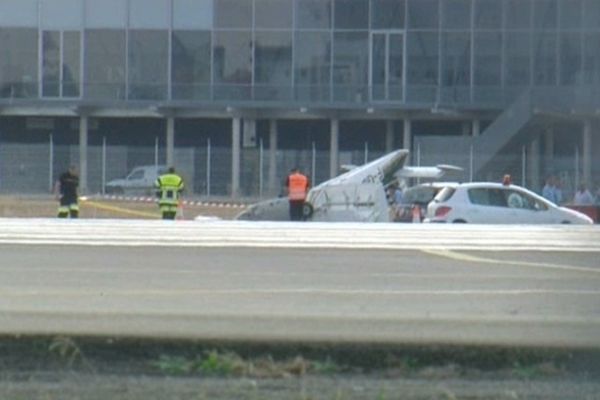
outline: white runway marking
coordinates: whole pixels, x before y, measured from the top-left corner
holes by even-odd
[[[600,290],[571,290],[549,289],[500,289],[478,290],[366,290],[312,289],[308,288],[288,289],[186,289],[179,288],[171,289],[146,289],[100,290],[95,292],[88,289],[82,290],[77,290],[61,288],[54,290],[41,289],[31,290],[21,289],[17,291],[5,290],[0,290],[0,295],[8,297],[33,297],[42,296],[63,297],[82,297],[87,298],[99,296],[123,296],[127,297],[148,296],[159,296],[212,295],[238,295],[242,296],[253,295],[321,295],[344,296],[463,296],[467,295],[482,296],[507,296],[540,295],[600,296]]]
[[[448,250],[438,250],[424,249],[423,252],[434,255],[455,260],[483,264],[506,265],[527,267],[560,270],[567,271],[588,272],[600,274],[600,268],[592,268],[577,266],[546,263],[531,262],[515,260],[504,260],[488,258],[466,254],[463,254]]]
[[[190,247],[322,248],[354,249],[427,250],[551,251],[586,252],[600,252],[600,226],[513,226],[397,224],[323,223],[249,222],[237,221],[207,221],[94,220],[20,219],[0,219],[0,244],[27,244],[136,247],[147,246]]]

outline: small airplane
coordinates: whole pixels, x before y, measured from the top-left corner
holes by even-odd
[[[462,171],[462,168],[449,165],[440,165],[432,167],[414,167],[404,166],[410,151],[405,149],[399,149],[373,161],[361,166],[342,166],[345,172],[310,189],[304,207],[304,216],[307,221],[350,222],[391,222],[389,205],[385,190],[391,185],[410,178],[439,179],[446,173],[452,171]],[[289,221],[289,206],[287,197],[279,197],[257,203],[249,207],[237,216],[236,220],[244,220]]]

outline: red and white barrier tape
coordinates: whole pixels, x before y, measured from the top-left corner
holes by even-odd
[[[101,196],[96,196],[93,198],[98,199],[114,201],[136,202],[155,203],[159,201],[156,198],[150,197],[124,196],[120,195],[105,195]],[[233,208],[244,208],[248,205],[238,203],[218,202],[194,201],[187,200],[183,200],[182,204],[186,206],[201,206],[210,207]]]

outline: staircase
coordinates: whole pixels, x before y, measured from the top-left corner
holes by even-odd
[[[481,135],[474,139],[473,144],[473,155],[474,153],[473,166],[474,176],[481,180],[484,171],[497,155],[503,151],[519,134],[527,125],[534,115],[534,108],[532,104],[532,90],[528,89],[502,113],[493,122]]]

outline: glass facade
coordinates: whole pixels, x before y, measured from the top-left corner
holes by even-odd
[[[502,108],[527,87],[600,85],[600,3],[596,0],[127,0],[2,0],[0,7],[0,98],[59,98],[96,100],[270,102],[275,106],[317,103],[346,105],[376,102],[421,106],[444,104],[469,107],[483,104]]]

